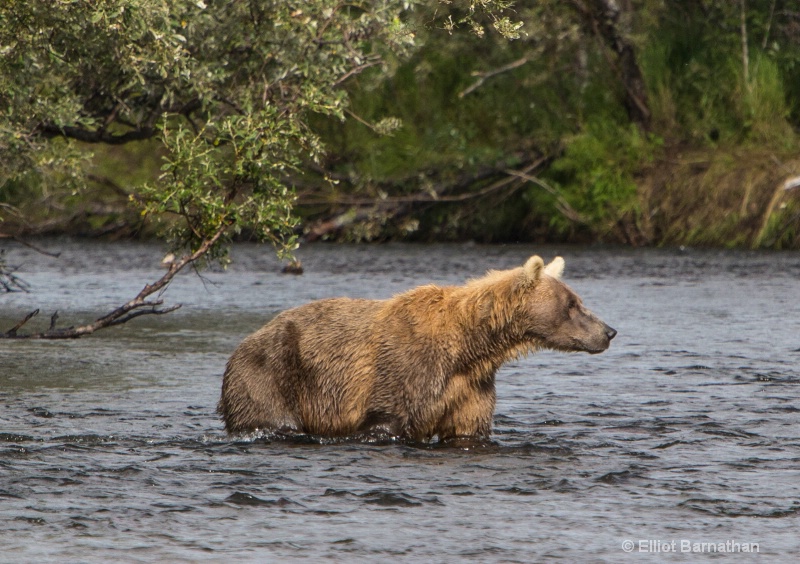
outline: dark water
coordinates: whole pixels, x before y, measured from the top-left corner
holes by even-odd
[[[709,549],[758,548],[760,561],[796,561],[800,548],[800,254],[701,251],[647,251],[539,248],[545,257],[563,253],[567,263],[565,278],[597,314],[620,331],[610,350],[598,356],[543,353],[509,364],[499,372],[494,442],[464,448],[386,443],[288,441],[265,437],[227,439],[214,412],[225,361],[240,340],[278,311],[312,299],[338,295],[381,297],[427,282],[459,283],[488,269],[520,265],[534,248],[400,245],[361,247],[312,246],[300,250],[306,271],[303,277],[281,276],[268,248],[237,246],[231,271],[180,276],[164,297],[185,307],[169,316],[144,318],[76,342],[0,342],[0,562],[188,562],[325,560],[478,561],[701,561],[725,556]],[[53,260],[8,243],[5,256],[32,288],[31,294],[0,295],[0,326],[4,330],[26,312],[39,306],[44,325],[55,308],[66,325],[86,321],[133,296],[145,282],[159,276],[157,245],[44,242],[63,256]],[[626,540],[635,542],[632,555],[622,548]]]

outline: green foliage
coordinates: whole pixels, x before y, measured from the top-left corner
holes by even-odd
[[[219,230],[231,227],[235,233],[245,227],[250,228],[259,239],[272,241],[282,253],[289,253],[296,248],[295,237],[291,232],[297,221],[292,215],[293,194],[282,180],[288,170],[296,168],[299,161],[290,141],[303,137],[303,133],[295,131],[296,122],[272,115],[274,108],[267,108],[262,111],[228,115],[218,121],[207,121],[200,132],[195,132],[178,123],[174,132],[167,124],[163,126],[163,142],[168,151],[159,183],[145,184],[139,194],[144,203],[143,212],[158,215],[173,214],[186,220],[185,226],[180,223],[171,223],[170,238],[178,246],[185,242],[187,228],[197,241],[209,239]],[[217,245],[209,258],[223,257],[225,247]]]
[[[514,3],[507,0],[464,0],[456,2],[452,0],[440,0],[440,3],[445,5],[456,4],[450,7],[450,13],[441,21],[441,27],[451,34],[459,27],[468,27],[475,36],[482,38],[486,35],[487,23],[502,37],[509,40],[519,39],[522,35],[521,29],[525,23],[521,21],[512,21],[509,16],[502,14],[513,9]]]
[[[342,123],[332,120],[315,123],[330,151],[335,171],[354,179],[360,188],[368,193],[375,183],[394,183],[399,191],[414,192],[424,189],[416,180],[424,171],[435,170],[443,179],[489,166],[514,166],[525,155],[539,151],[547,152],[558,146],[563,135],[574,131],[578,118],[575,106],[577,89],[573,75],[552,72],[558,61],[534,58],[522,66],[488,79],[472,92],[466,92],[483,74],[529,54],[529,47],[520,42],[510,43],[490,36],[477,40],[467,34],[449,36],[435,29],[419,32],[418,37],[421,46],[409,60],[398,63],[394,72],[389,75],[377,71],[361,76],[350,88],[351,111],[362,119]],[[378,122],[387,116],[395,118],[402,126],[386,138],[364,124]]]
[[[688,4],[674,0],[656,3],[636,2],[619,33],[637,47],[636,54],[644,77],[652,119],[649,131],[633,126],[623,103],[626,90],[613,45],[603,44],[597,34],[606,1],[567,3],[547,0],[514,8],[514,17],[524,21],[525,34],[513,43],[495,41],[487,34],[479,42],[466,36],[445,36],[436,27],[419,34],[420,50],[391,75],[379,74],[353,84],[351,110],[369,122],[390,114],[401,120],[404,126],[387,139],[357,122],[320,128],[333,155],[331,168],[353,182],[354,190],[373,196],[431,192],[463,175],[493,168],[502,170],[545,153],[554,156],[551,167],[539,175],[554,188],[553,193],[535,185],[506,199],[496,198],[479,205],[469,201],[462,206],[444,205],[420,215],[420,232],[437,237],[472,237],[484,240],[512,239],[542,236],[542,225],[547,226],[546,239],[573,238],[647,242],[651,234],[644,233],[643,180],[665,151],[679,147],[766,146],[782,153],[797,143],[790,92],[797,86],[786,79],[797,68],[800,41],[784,14],[785,3],[778,0],[773,13],[768,4],[747,3],[748,77],[742,63],[741,4],[719,0]],[[730,216],[728,233],[742,232],[743,217]],[[560,196],[580,215],[581,221],[564,212]],[[477,180],[466,192],[478,192],[487,184]],[[700,234],[710,227],[705,223],[696,226]],[[520,60],[522,64],[503,70],[511,62]],[[686,238],[701,239],[685,230]]]
[[[656,138],[647,139],[636,126],[623,127],[607,120],[597,120],[589,123],[587,130],[566,140],[564,154],[554,162],[549,173],[555,185],[561,187],[561,192],[570,204],[599,237],[608,234],[623,217],[638,214],[638,187],[634,176],[643,164],[650,160],[659,143]],[[565,222],[563,216],[553,215],[552,225],[562,231],[572,226]]]
[[[621,241],[620,223],[639,229],[646,216],[642,183],[659,156],[686,148],[717,151],[746,146],[789,155],[796,147],[800,113],[800,36],[790,0],[739,3],[725,0],[633,2],[543,0],[512,5],[508,0],[399,1],[269,0],[106,0],[91,2],[0,2],[0,211],[57,210],[94,197],[86,173],[109,177],[129,192],[140,212],[162,225],[176,248],[193,248],[222,230],[224,234],[211,255],[224,258],[224,242],[241,232],[274,243],[281,252],[291,252],[303,219],[328,219],[348,213],[348,201],[375,201],[373,214],[353,207],[351,236],[359,239],[415,236],[472,237],[483,240],[580,237]],[[545,155],[550,169],[534,171],[548,186],[520,180],[484,197],[485,188]],[[464,198],[448,204],[420,206],[396,222],[385,202],[444,194]],[[705,241],[705,223],[687,227],[676,216],[673,230],[658,227],[669,241]],[[729,217],[723,233],[734,233],[752,212]],[[639,94],[648,120],[631,118],[631,102]],[[640,70],[645,87],[638,93],[630,69]],[[111,145],[92,161],[87,148]],[[127,163],[141,162],[148,170],[127,170]],[[294,186],[309,203],[299,208]]]
[[[790,108],[787,100],[783,77],[777,61],[765,54],[756,53],[750,66],[749,79],[734,98],[734,110],[740,118],[747,139],[755,142],[786,146],[794,143],[794,133],[788,119],[790,115]]]
[[[401,19],[411,2],[356,1],[345,4],[331,0],[309,2],[257,1],[108,0],[97,2],[4,2],[0,8],[0,163],[0,202],[13,197],[14,190],[32,191],[38,186],[62,187],[68,179],[77,191],[85,185],[86,157],[73,143],[54,143],[53,138],[117,144],[160,136],[167,158],[159,180],[135,189],[144,214],[176,214],[181,220],[168,223],[175,248],[195,249],[221,231],[228,235],[243,228],[289,252],[294,246],[293,192],[287,177],[305,159],[317,159],[322,149],[318,136],[306,124],[311,113],[343,117],[348,95],[338,86],[364,69],[381,64],[386,53],[404,53],[413,43],[413,36]],[[221,238],[211,255],[224,256]]]
[[[790,98],[783,70],[794,65],[794,60],[800,53],[796,46],[785,53],[774,40],[766,50],[751,40],[748,51],[748,76],[744,74],[740,21],[739,3],[711,2],[705,7],[710,12],[702,13],[699,4],[686,7],[692,17],[688,18],[678,10],[665,11],[660,19],[658,33],[651,34],[641,53],[642,69],[647,81],[654,121],[662,135],[697,143],[717,142],[735,143],[750,142],[775,144],[782,147],[795,140],[789,119],[791,113]],[[748,12],[749,36],[769,39],[770,25],[774,34],[777,22],[768,21],[769,8],[765,6]]]

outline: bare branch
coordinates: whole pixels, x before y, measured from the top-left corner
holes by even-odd
[[[133,312],[110,323],[108,326],[120,325],[138,316],[151,314],[158,315],[165,314],[176,310],[180,308],[182,304],[177,304],[168,308],[160,309],[155,308],[139,310]]]
[[[11,329],[5,333],[0,334],[0,338],[33,339],[67,339],[78,338],[104,328],[122,324],[142,315],[152,314],[157,315],[171,312],[180,307],[179,305],[158,309],[163,300],[147,301],[148,297],[165,289],[175,276],[186,266],[192,264],[206,254],[227,230],[229,224],[222,224],[211,237],[206,238],[196,250],[171,263],[166,273],[158,280],[152,284],[148,284],[131,300],[92,322],[82,326],[57,329],[55,323],[58,317],[57,312],[51,317],[50,328],[43,332],[20,335],[16,332],[32,317],[37,314],[38,310],[33,312]]]
[[[14,272],[15,267],[8,267],[2,255],[3,251],[0,251],[0,288],[6,292],[13,292],[20,291],[28,293],[29,289],[29,285],[23,280],[15,275]],[[3,234],[0,234],[0,238],[7,237]],[[15,239],[17,238],[12,236],[11,238]]]
[[[508,175],[478,190],[457,194],[445,194],[453,186],[443,185],[415,195],[383,198],[377,200],[373,198],[340,198],[325,200],[300,200],[297,205],[310,205],[323,203],[329,205],[347,205],[353,207],[346,212],[316,223],[305,236],[308,241],[313,241],[355,223],[368,219],[376,209],[395,219],[407,215],[413,211],[415,206],[476,200],[498,193],[505,188],[506,197],[525,185],[526,181],[544,184],[540,180],[530,175],[535,170],[550,159],[550,156],[543,156],[528,164],[518,171],[508,170],[503,171],[493,170],[494,174],[502,173]],[[579,215],[563,198],[555,205],[568,219],[583,222]],[[547,187],[557,198],[561,197],[553,188]],[[476,182],[465,182],[463,188],[467,188]]]
[[[7,331],[4,335],[6,337],[10,337],[12,338],[17,336],[17,331],[28,322],[31,318],[35,316],[39,313],[39,309],[36,309],[28,314],[20,321],[13,327]]]
[[[577,223],[586,223],[583,218],[566,200],[560,192],[539,178],[519,171],[507,170],[507,174],[515,176],[539,186],[556,198],[556,208],[568,219]]]
[[[382,63],[382,60],[376,57],[358,66],[353,68],[343,75],[333,83],[333,87],[337,87],[343,83],[352,76],[359,74],[365,70],[371,67],[376,66]]]
[[[88,143],[103,143],[111,145],[120,145],[135,141],[149,139],[155,136],[158,131],[150,125],[120,134],[113,134],[109,133],[104,129],[92,130],[71,126],[59,126],[52,124],[41,124],[38,129],[39,133],[48,138],[57,137],[65,137],[74,139]]]
[[[110,178],[106,176],[97,175],[89,172],[86,176],[87,179],[98,184],[99,185],[107,187],[117,195],[127,200],[128,198],[132,197],[136,200],[141,202],[141,198],[136,193],[128,192],[122,187]]]
[[[450,195],[443,194],[449,187],[443,186],[430,191],[426,191],[415,195],[388,197],[379,199],[371,198],[343,197],[324,199],[298,199],[298,205],[319,205],[323,204],[331,205],[369,206],[399,204],[437,203],[461,202],[483,197],[509,185],[517,180],[516,176],[528,174],[540,166],[551,157],[545,156],[526,166],[520,171],[513,171],[507,170],[502,172],[508,176],[497,181],[477,191]]]
[[[473,76],[479,76],[478,80],[470,86],[458,94],[458,98],[462,98],[469,94],[481,86],[488,79],[497,75],[513,70],[522,66],[530,61],[530,57],[526,56],[517,60],[491,71],[473,73]]]
[[[59,252],[51,252],[41,248],[17,236],[11,235],[9,238],[14,241],[35,251],[40,254],[53,258],[58,258],[62,254]],[[2,234],[0,237],[4,237]]]

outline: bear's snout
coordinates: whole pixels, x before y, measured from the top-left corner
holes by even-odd
[[[592,328],[588,330],[589,336],[583,340],[584,347],[580,349],[591,354],[598,354],[603,352],[609,348],[612,341],[617,334],[616,330],[592,314],[590,316],[594,323]]]

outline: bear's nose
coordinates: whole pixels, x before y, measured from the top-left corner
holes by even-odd
[[[606,326],[606,335],[610,342],[617,334],[616,330],[608,326]]]

